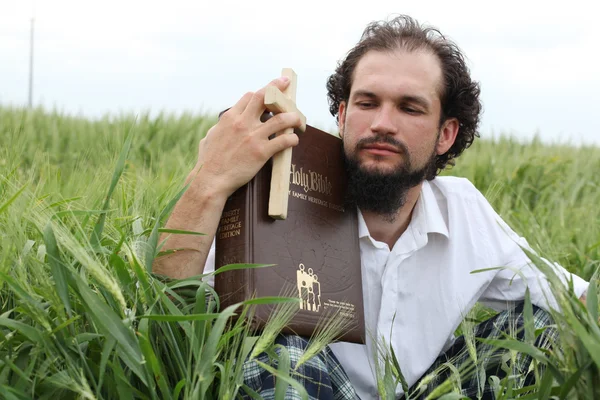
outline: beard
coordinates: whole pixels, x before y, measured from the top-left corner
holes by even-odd
[[[436,154],[434,148],[423,168],[414,168],[406,145],[389,136],[385,135],[361,140],[357,143],[354,154],[357,154],[362,146],[375,143],[385,143],[395,146],[404,157],[395,170],[391,171],[385,171],[378,169],[368,170],[361,166],[356,156],[349,155],[344,151],[345,166],[348,178],[346,197],[347,205],[357,207],[363,211],[373,212],[383,217],[389,222],[394,222],[399,210],[405,204],[409,190],[424,181],[436,167]]]

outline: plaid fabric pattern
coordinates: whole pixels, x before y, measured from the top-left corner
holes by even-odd
[[[322,352],[301,365],[296,370],[296,366],[308,345],[308,341],[302,337],[282,335],[276,339],[276,343],[285,347],[289,351],[291,370],[291,377],[300,383],[307,391],[310,400],[360,400],[357,395],[341,365],[331,350],[327,347]],[[272,365],[268,355],[264,353],[258,356],[256,360],[246,362],[244,366],[244,383],[266,400],[275,399],[275,382],[273,376],[258,365],[257,360],[267,365]],[[300,394],[294,387],[288,385],[284,400],[301,400]],[[250,399],[249,395],[243,398]]]
[[[440,356],[423,376],[409,391],[409,399],[424,399],[430,394],[437,390],[439,395],[452,391],[459,393],[471,399],[495,399],[494,388],[488,382],[489,376],[497,376],[500,380],[509,374],[515,379],[513,387],[520,388],[534,384],[535,375],[533,369],[532,356],[492,346],[479,341],[474,338],[503,339],[509,337],[523,341],[525,336],[524,329],[524,302],[519,302],[514,308],[504,311],[474,327],[473,339],[461,335],[449,350]],[[533,324],[535,330],[546,327],[534,342],[536,347],[540,349],[550,349],[556,341],[558,334],[557,329],[551,325],[554,323],[549,313],[533,305]]]
[[[476,340],[475,338],[500,339],[505,338],[505,334],[522,341],[524,337],[523,301],[511,309],[502,312],[478,325],[473,327],[473,334],[459,337],[450,349],[438,358],[430,368],[416,384],[411,387],[406,398],[415,399],[423,399],[435,392],[440,395],[450,392],[457,392],[471,399],[495,399],[494,390],[487,380],[491,376],[496,376],[501,380],[508,372],[517,379],[516,386],[523,387],[534,383],[532,358],[528,355],[494,347]],[[310,400],[319,399],[334,400],[359,399],[346,374],[331,350],[327,347],[323,352],[300,367],[292,377],[298,381],[306,388]],[[275,383],[273,377],[254,361],[244,364],[244,383],[265,399],[274,399]],[[553,321],[548,313],[533,305],[533,321],[534,329],[547,328],[535,339],[535,346],[542,349],[549,349],[556,340],[558,332],[552,325]],[[292,371],[308,345],[306,339],[296,336],[280,336],[276,341],[289,350]],[[290,385],[283,400],[300,400],[298,392]],[[265,353],[257,357],[262,363],[271,364],[269,358]]]

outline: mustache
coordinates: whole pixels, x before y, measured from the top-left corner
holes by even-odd
[[[385,144],[390,145],[396,148],[399,152],[404,154],[408,154],[408,150],[407,146],[403,143],[392,137],[388,135],[379,135],[374,137],[364,138],[357,142],[356,147],[357,150],[361,148],[369,145],[378,144]]]

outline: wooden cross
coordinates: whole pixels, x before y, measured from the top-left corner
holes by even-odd
[[[273,219],[286,219],[288,208],[288,195],[289,191],[292,151],[292,147],[278,153],[273,156],[271,183],[268,213]],[[284,112],[298,112],[302,121],[302,126],[298,129],[303,132],[306,130],[306,118],[297,108],[295,103],[296,99],[297,77],[296,73],[290,68],[284,68],[281,75],[290,78],[289,86],[282,92],[274,86],[268,86],[265,93],[265,105],[266,109],[274,114]],[[276,134],[277,136],[283,134],[293,134],[293,128],[290,128]]]

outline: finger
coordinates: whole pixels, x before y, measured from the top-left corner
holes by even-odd
[[[246,108],[244,112],[253,117],[260,118],[265,109],[264,102],[264,97],[267,86],[275,85],[279,90],[283,91],[289,84],[289,78],[285,77],[281,77],[272,81],[266,86],[255,92]]]
[[[244,94],[237,103],[224,113],[223,115],[227,114],[230,115],[238,115],[242,113],[246,108],[248,104],[251,100],[254,94],[253,92],[249,92],[245,94]]]
[[[298,135],[292,133],[278,136],[268,141],[265,145],[265,149],[271,158],[275,154],[290,147],[294,147],[299,143],[299,139]]]
[[[302,125],[302,121],[297,113],[293,112],[286,113],[281,113],[277,114],[261,125],[252,133],[258,137],[267,138],[276,133],[283,131],[288,128],[297,128]]]

